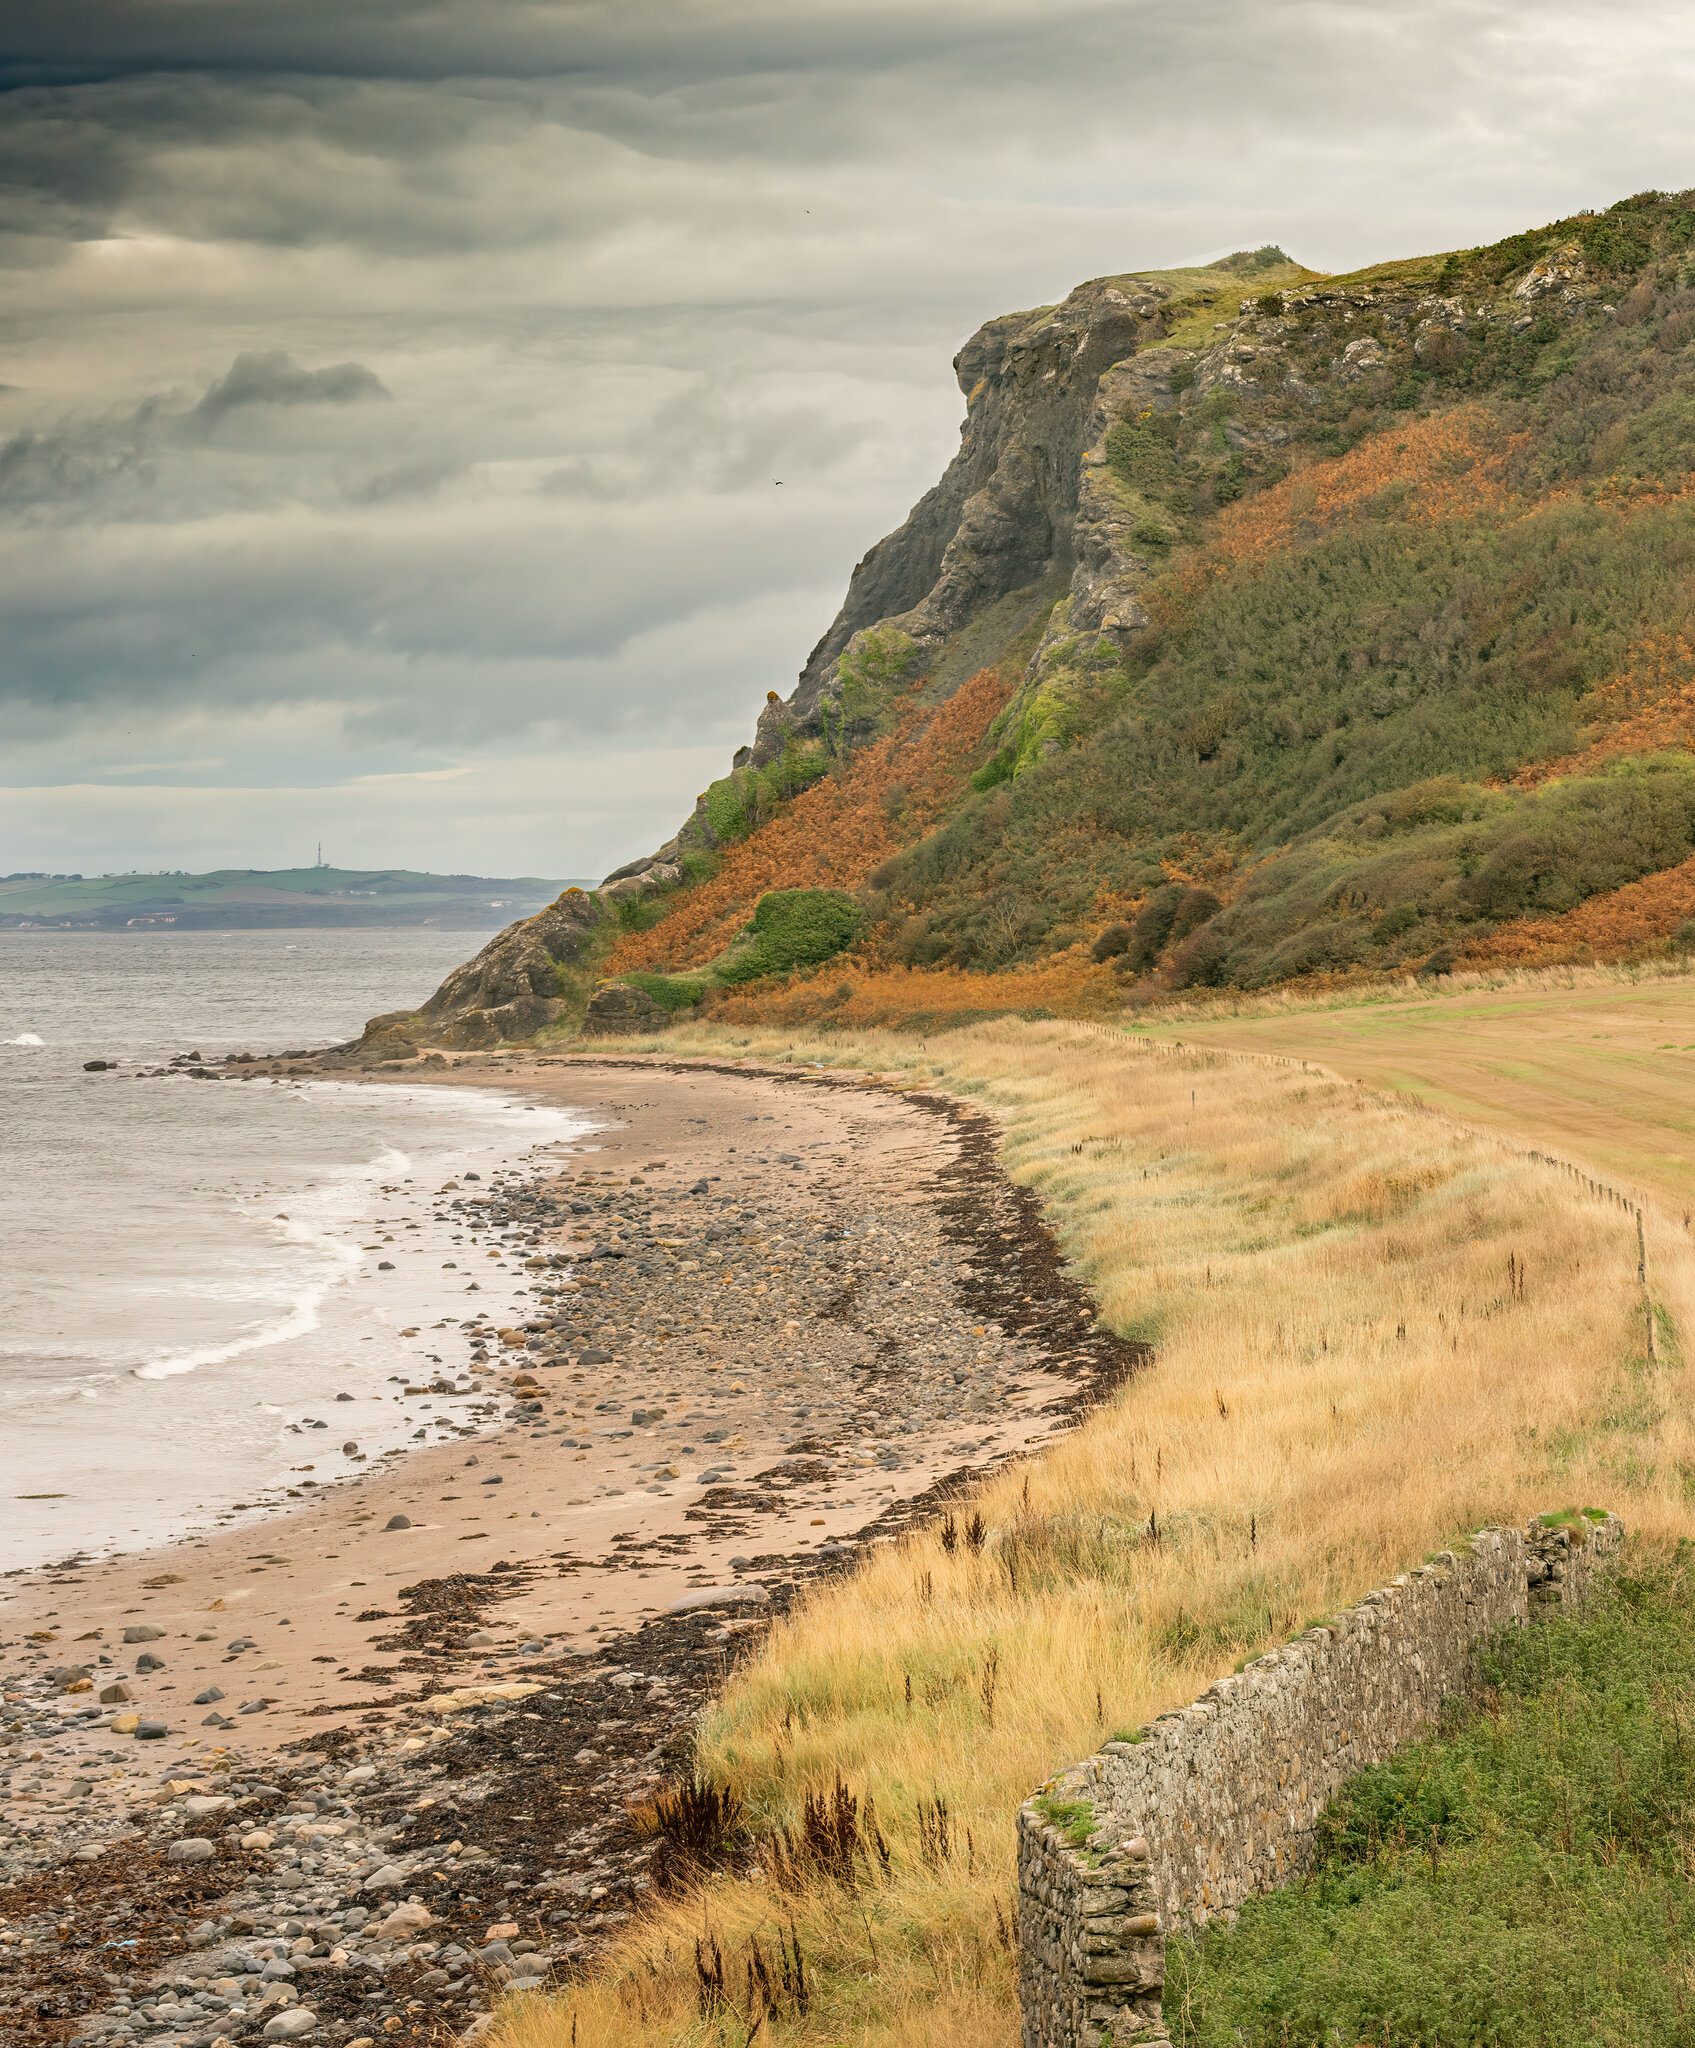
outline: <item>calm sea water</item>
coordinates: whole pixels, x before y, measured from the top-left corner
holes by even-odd
[[[440,1087],[136,1079],[134,1068],[184,1050],[216,1054],[330,1044],[353,1035],[371,1013],[416,1004],[478,943],[475,933],[399,932],[233,934],[0,933],[0,1568],[164,1541],[311,1469],[323,1483],[413,1437],[392,1382],[466,1356],[459,1321],[482,1308],[498,1321],[518,1310],[524,1276],[489,1263],[470,1304],[452,1227],[431,1202],[444,1181],[580,1137],[585,1121],[494,1093]],[[121,1060],[118,1073],[83,1073],[94,1056]],[[328,1418],[330,1431],[301,1435],[307,1418]]]

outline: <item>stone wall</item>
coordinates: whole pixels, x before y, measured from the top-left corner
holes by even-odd
[[[1331,1620],[1214,1684],[1196,1701],[1059,1774],[1020,1811],[1018,1868],[1023,2048],[1118,2048],[1163,2042],[1164,1930],[1198,1924],[1296,1876],[1310,1864],[1319,1814],[1349,1778],[1435,1727],[1444,1701],[1471,1688],[1488,1639],[1582,1598],[1619,1550],[1623,1525],[1611,1516],[1565,1525],[1481,1530],[1463,1551],[1440,1554]]]

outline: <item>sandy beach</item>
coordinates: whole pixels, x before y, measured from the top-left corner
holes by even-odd
[[[471,2022],[501,1984],[545,1983],[637,1905],[664,1847],[629,1815],[686,1761],[688,1728],[729,1664],[815,1573],[840,1569],[979,1471],[1042,1442],[1134,1362],[1063,1275],[1032,1203],[1003,1181],[981,1112],[862,1079],[608,1059],[480,1056],[394,1078],[501,1087],[584,1111],[601,1129],[534,1181],[513,1173],[443,1192],[466,1223],[465,1265],[521,1262],[533,1285],[524,1325],[470,1330],[472,1367],[412,1387],[422,1417],[481,1423],[265,1515],[152,1552],[18,1575],[0,1585],[4,1816],[13,1836],[0,1936],[14,1957],[0,2009],[18,2042],[439,2041]],[[123,1970],[63,1966],[118,1939]]]

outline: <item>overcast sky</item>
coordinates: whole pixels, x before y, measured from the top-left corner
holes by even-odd
[[[1643,188],[1695,185],[1689,114],[1695,17],[1677,0],[527,0],[4,0],[0,48],[0,869],[293,864],[309,857],[508,874],[595,875],[663,840],[830,621],[853,563],[934,478],[958,439],[951,352],[984,317],[1056,298],[1085,277],[1273,241],[1323,269],[1484,240]]]

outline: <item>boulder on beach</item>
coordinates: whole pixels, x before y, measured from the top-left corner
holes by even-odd
[[[695,1589],[669,1602],[664,1612],[677,1614],[718,1606],[763,1606],[769,1604],[769,1594],[764,1586],[757,1584],[708,1586]]]

